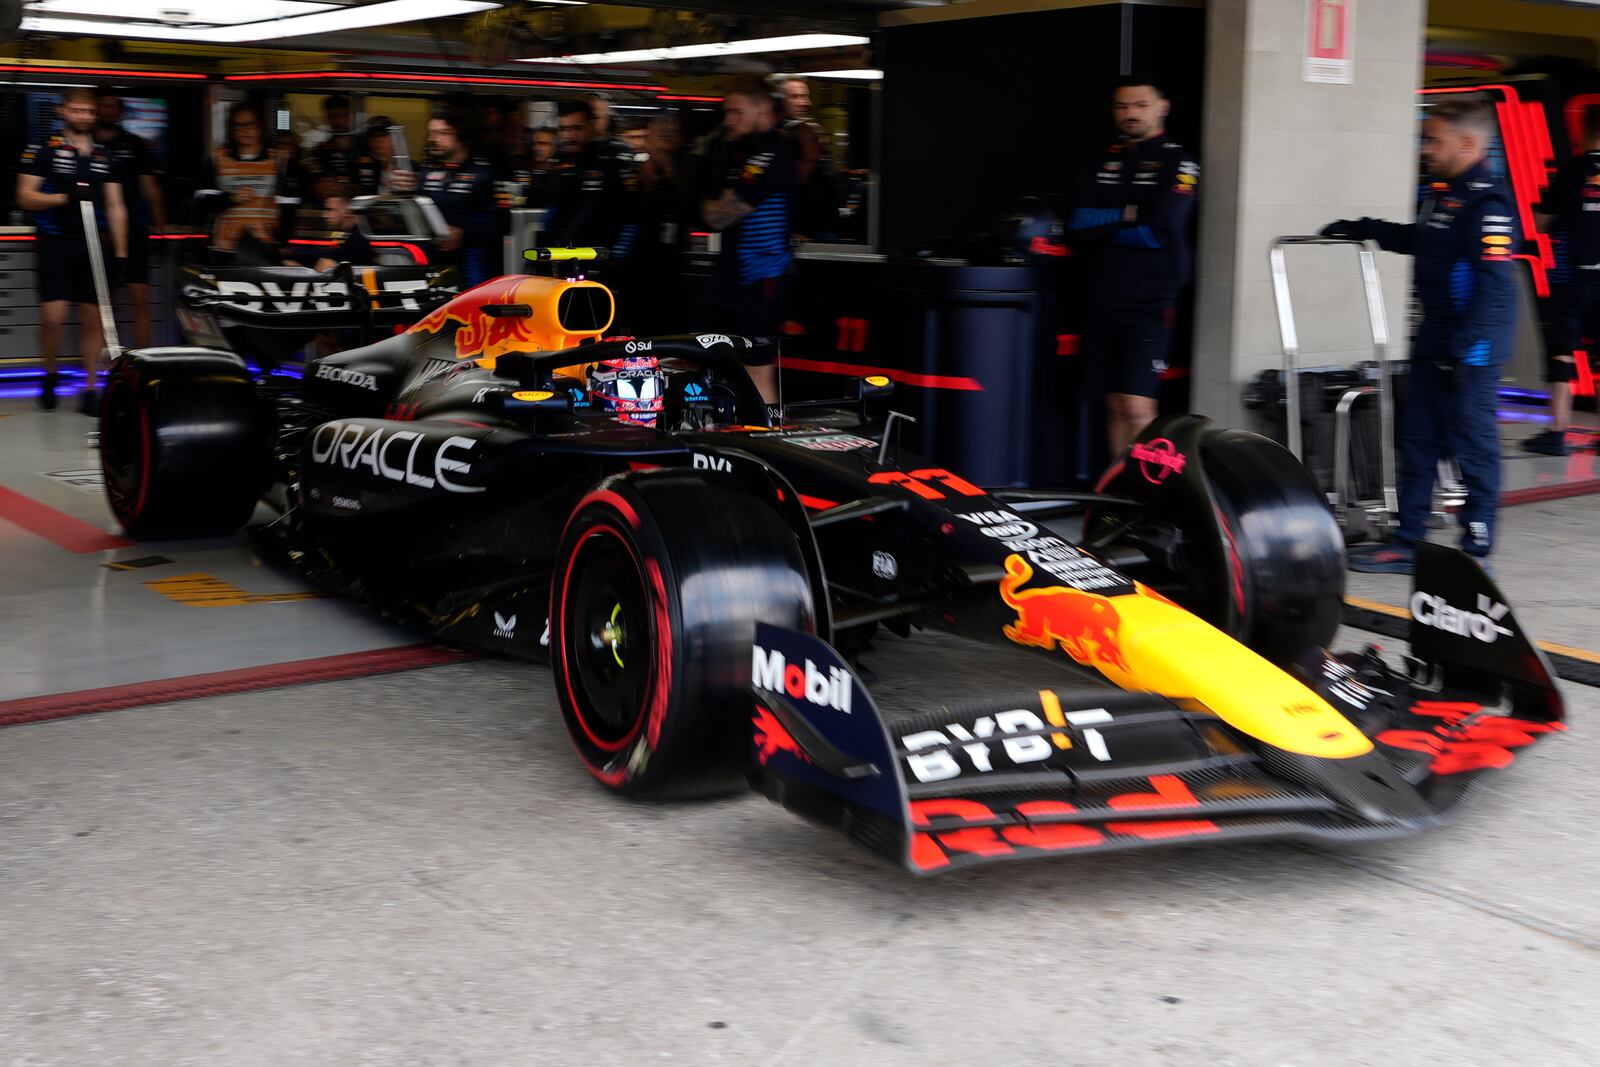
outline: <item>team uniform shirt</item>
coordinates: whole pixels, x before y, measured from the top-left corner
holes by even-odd
[[[42,144],[28,146],[21,155],[20,173],[36,175],[42,179],[40,190],[45,193],[70,193],[75,183],[86,183],[91,187],[98,225],[105,227],[104,186],[117,181],[115,160],[106,146],[93,141],[89,153],[80,153],[63,133],[56,133]],[[63,205],[34,212],[35,225],[40,235],[78,237],[83,234],[81,207],[70,201]]]
[[[112,135],[104,144],[113,158],[115,180],[120,184],[127,211],[130,229],[147,229],[152,220],[151,207],[145,198],[141,179],[155,170],[147,142],[142,138],[117,125]]]
[[[475,285],[487,279],[500,254],[500,241],[505,232],[505,217],[497,202],[492,167],[482,158],[470,158],[463,163],[430,161],[420,169],[419,193],[430,198],[448,224],[462,231],[460,244],[454,252],[444,254],[445,261],[460,266],[468,285]]]
[[[318,184],[325,179],[332,179],[339,187],[332,195],[345,195],[352,188],[358,185],[357,163],[358,155],[353,149],[340,146],[341,138],[333,137],[317,145],[309,154],[306,160],[306,187],[316,196],[322,196],[317,191]]]
[[[725,273],[734,273],[741,285],[785,276],[791,261],[790,237],[792,201],[796,177],[793,153],[785,137],[774,129],[740,139],[728,146],[727,167],[706,199],[716,200],[727,190],[754,210],[722,232],[722,247],[718,266]]]
[[[1515,256],[1522,242],[1516,209],[1506,188],[1481,163],[1453,180],[1431,182],[1425,189],[1416,222],[1409,225],[1362,218],[1356,225],[1358,236],[1376,241],[1386,250],[1415,256],[1414,288],[1422,312],[1415,339],[1416,355],[1430,360],[1472,366],[1502,366],[1513,354],[1516,326]]]
[[[618,243],[629,220],[625,217],[627,206],[621,167],[609,142],[592,142],[575,158],[564,160],[555,177],[554,196],[545,228],[557,246],[576,247],[598,246],[611,249],[613,262],[623,257]]]
[[[1550,234],[1556,264],[1550,280],[1557,284],[1600,279],[1600,151],[1591,150],[1568,161],[1558,169],[1538,209],[1540,213],[1554,216]]]
[[[221,149],[215,154],[213,162],[216,187],[231,198],[231,206],[217,219],[213,242],[222,251],[234,251],[246,233],[264,244],[276,245],[274,230],[279,216],[275,199],[279,180],[277,164],[267,151],[250,158],[241,157],[235,149]]]
[[[370,154],[362,153],[354,157],[352,165],[352,179],[356,195],[380,195],[389,191],[387,166]]]
[[[1137,142],[1118,142],[1110,145],[1095,167],[1081,182],[1068,230],[1103,239],[1099,242],[1089,294],[1092,303],[1119,308],[1155,308],[1172,306],[1189,278],[1192,260],[1187,231],[1198,187],[1198,166],[1181,146],[1160,136]]]
[[[377,261],[370,241],[358,230],[351,230],[335,234],[333,239],[337,242],[337,246],[328,257],[343,263],[355,265],[371,265]]]

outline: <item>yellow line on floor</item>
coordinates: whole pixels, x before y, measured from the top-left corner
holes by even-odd
[[[1345,601],[1350,606],[1371,611],[1390,616],[1403,619],[1409,619],[1409,615],[1404,609],[1379,602],[1373,601],[1358,597],[1346,596]]]
[[[1539,648],[1548,653],[1559,654],[1595,664],[1600,665],[1600,652],[1544,641],[1535,641]],[[1368,610],[1391,617],[1409,620],[1409,614],[1405,609],[1355,596],[1346,596],[1345,603],[1352,607]]]

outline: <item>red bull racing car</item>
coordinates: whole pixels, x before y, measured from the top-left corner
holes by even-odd
[[[920,873],[990,861],[1167,843],[1289,835],[1340,840],[1403,834],[1435,825],[1535,739],[1562,728],[1563,704],[1547,665],[1491,581],[1466,557],[1442,547],[1419,553],[1408,672],[1395,672],[1374,653],[1326,652],[1340,618],[1344,571],[1341,533],[1314,483],[1284,449],[1261,437],[1180,415],[1154,424],[1092,494],[985,488],[897,446],[894,417],[878,420],[888,379],[851,380],[847,397],[771,412],[742,368],[753,342],[725,334],[607,339],[612,296],[590,279],[507,276],[465,292],[397,335],[310,363],[301,382],[254,377],[236,354],[203,348],[136,350],[118,359],[104,397],[100,439],[110,508],[131,535],[150,538],[214,535],[245,525],[263,500],[276,514],[259,532],[314,580],[409,617],[443,639],[549,661],[565,725],[582,762],[605,787],[633,797],[713,793],[743,782]],[[1035,655],[1037,678],[1008,669],[980,703],[921,708],[893,721],[880,713],[853,660],[871,635],[941,629]]]

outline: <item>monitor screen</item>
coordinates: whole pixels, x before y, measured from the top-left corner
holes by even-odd
[[[145,139],[157,168],[165,169],[167,162],[168,103],[164,98],[124,96],[123,125],[128,131]],[[59,92],[28,92],[27,97],[27,134],[29,143],[38,144],[60,128],[60,120],[56,110],[60,100]]]

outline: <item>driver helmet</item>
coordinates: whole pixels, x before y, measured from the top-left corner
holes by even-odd
[[[588,391],[591,398],[611,413],[612,417],[621,422],[654,427],[663,408],[666,378],[658,359],[652,356],[630,356],[625,358],[601,361],[592,365],[588,373]]]

